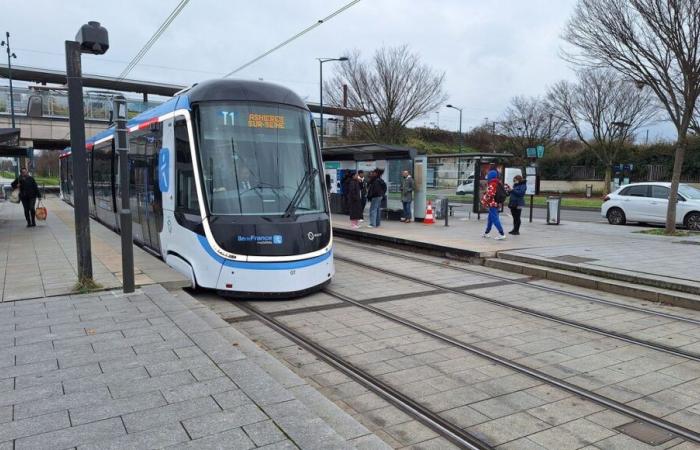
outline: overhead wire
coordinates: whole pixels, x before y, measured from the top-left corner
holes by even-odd
[[[277,50],[283,47],[307,33],[348,9],[361,1],[359,0],[353,0],[333,12],[327,16],[319,20],[313,24],[291,37],[257,57],[249,61],[223,76],[226,78],[246,68],[267,56]]]
[[[191,0],[181,0],[180,2],[160,26],[154,33],[149,40],[121,73],[117,78],[120,79],[124,79],[145,55],[165,31],[168,27],[180,13],[189,2]]]

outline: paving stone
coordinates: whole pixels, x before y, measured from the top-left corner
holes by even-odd
[[[5,392],[0,396],[0,406],[12,405],[18,403],[27,402],[38,399],[46,398],[63,394],[61,383],[57,382],[41,386],[34,386],[29,388],[21,389]]]
[[[472,426],[468,430],[491,445],[497,445],[517,439],[549,428],[549,425],[526,413],[523,412],[497,419]]]
[[[253,404],[250,398],[243,393],[243,391],[237,389],[233,390],[215,394],[213,396],[218,405],[224,410],[228,410],[237,408],[243,405]]]
[[[112,383],[108,384],[113,397],[118,398],[128,397],[140,393],[144,393],[152,391],[165,389],[176,386],[193,383],[196,379],[187,371],[186,371],[140,380],[137,384],[131,381]]]
[[[70,409],[71,420],[74,425],[82,424],[120,416],[161,406],[166,405],[167,403],[160,392],[150,392],[122,399],[102,401],[97,404],[85,405],[74,407]]]
[[[94,363],[83,366],[79,366],[63,369],[54,370],[49,372],[44,372],[40,374],[28,375],[16,377],[15,381],[15,385],[17,389],[25,388],[37,385],[46,384],[52,382],[74,379],[79,379],[84,377],[95,376],[102,373],[98,364]]]
[[[9,441],[27,436],[56,430],[69,427],[71,426],[70,420],[67,411],[60,411],[44,415],[12,421],[3,424],[0,428],[0,442]],[[11,410],[10,412],[10,420],[12,420]]]
[[[278,403],[294,399],[292,395],[281,386],[259,367],[247,359],[231,362],[220,366],[223,371],[251,398],[259,405],[264,405]]]
[[[473,403],[489,398],[489,395],[480,390],[470,386],[464,387],[427,396],[421,399],[421,402],[431,410],[439,412]]]
[[[14,415],[15,419],[19,419],[36,416],[50,412],[69,409],[73,407],[98,403],[111,399],[109,391],[106,387],[100,387],[95,389],[88,391],[55,396],[23,403],[16,404],[14,408]]]
[[[604,407],[594,403],[580,399],[576,397],[572,397],[544,405],[528,410],[529,414],[542,420],[552,425],[557,425],[604,410]]]
[[[252,439],[256,446],[262,446],[283,441],[287,438],[272,420],[266,420],[243,426],[243,429],[250,438]]]
[[[350,444],[355,448],[359,450],[388,450],[393,448],[385,442],[379,437],[373,434],[368,434],[363,436],[356,438],[350,441]],[[453,448],[448,445],[446,446],[440,446],[435,448],[442,449],[448,449]]]
[[[298,449],[298,447],[288,440],[284,441],[268,445],[262,447],[258,447],[259,450],[291,450]]]
[[[315,418],[308,411],[298,400],[293,400],[287,402],[263,406],[263,410],[270,418],[274,420],[287,436],[288,436],[300,447],[306,449],[349,448],[350,446],[346,441],[339,436],[324,422],[321,419]]]
[[[133,351],[122,357],[99,362],[103,372],[108,373],[116,371],[121,371],[125,369],[153,365],[166,362],[177,361],[178,357],[172,349],[168,349],[145,354],[135,354]]]
[[[262,421],[269,419],[256,405],[245,405],[234,409],[215,413],[183,421],[183,425],[192,439],[197,439],[208,435],[217,434],[232,429]]]
[[[160,448],[167,447],[190,440],[180,423],[164,425],[156,429],[117,437],[84,445],[78,447],[79,450],[110,450],[133,449]]]
[[[256,446],[249,438],[241,428],[236,428],[222,433],[211,435],[174,446],[168,448],[172,450],[188,449],[207,450],[236,449],[245,450]]]
[[[118,370],[107,373],[102,373],[98,375],[73,379],[67,380],[63,380],[63,387],[66,394],[83,391],[90,390],[97,387],[112,384],[127,382],[133,383],[138,380],[149,378],[149,375],[144,367],[136,367],[123,370]]]
[[[55,359],[34,363],[0,368],[0,379],[10,378],[38,374],[58,369],[57,361]]]
[[[59,367],[64,368],[84,365],[96,362],[105,362],[111,360],[119,359],[127,357],[133,357],[134,351],[130,348],[120,348],[98,353],[93,352],[78,351],[64,356],[58,356],[58,361]],[[77,346],[76,346],[65,349],[66,350],[70,350]]]
[[[145,367],[151,376],[156,376],[184,371],[193,368],[206,366],[213,367],[216,365],[206,356],[199,356],[192,358],[180,359],[152,364],[147,364]]]
[[[537,406],[542,405],[544,401],[536,397],[520,391],[471,404],[470,407],[493,419],[505,416]]]
[[[222,377],[204,381],[183,385],[162,390],[163,395],[169,404],[188,400],[199,397],[216,394],[222,392],[233,390],[238,390],[237,386],[227,377]]]
[[[208,332],[192,334],[191,338],[203,352],[207,354],[215,363],[220,364],[236,361],[245,358],[244,354],[229,343],[216,331],[208,331]]]
[[[441,416],[449,420],[461,428],[465,428],[491,420],[490,418],[473,409],[469,406],[463,406],[441,412]]]
[[[548,448],[567,450],[574,450],[599,441],[617,433],[605,428],[584,419],[578,419],[571,422],[566,423],[544,431],[527,436],[529,439]]]
[[[33,450],[63,448],[69,448],[78,446],[92,442],[99,441],[118,436],[124,435],[125,431],[122,421],[118,418],[106,420],[64,429],[47,433],[39,434],[19,439],[15,441],[15,450],[22,450],[24,449]]]
[[[184,402],[176,403],[124,415],[122,418],[128,432],[131,433],[142,431],[165,424],[180,421],[221,411],[221,410],[211,397],[204,397]]]
[[[406,446],[429,440],[437,437],[437,434],[431,430],[421,425],[415,421],[411,421],[385,428],[386,432],[397,440],[401,445]]]

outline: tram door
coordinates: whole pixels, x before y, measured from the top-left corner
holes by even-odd
[[[162,143],[162,129],[161,124],[155,124],[148,129],[141,130],[131,133],[129,140],[129,145],[131,180],[131,202],[134,237],[144,244],[155,250],[160,251],[159,232],[159,225],[162,221],[161,195],[156,185],[157,181],[157,155]]]

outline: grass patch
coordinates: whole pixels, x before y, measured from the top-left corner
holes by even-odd
[[[689,231],[683,230],[676,230],[672,235],[666,234],[666,233],[664,228],[657,228],[653,229],[639,231],[634,232],[636,233],[659,236],[680,237],[689,237],[700,236],[700,232]]]
[[[73,286],[73,292],[80,294],[84,294],[96,291],[103,289],[103,286],[97,283],[91,278],[82,278]]]
[[[50,186],[59,186],[59,177],[50,177],[34,176],[35,180],[40,187],[43,185]],[[14,180],[15,176],[13,172],[5,171],[0,171],[0,178],[5,178]]]

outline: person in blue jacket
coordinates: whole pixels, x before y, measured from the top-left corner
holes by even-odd
[[[510,191],[509,207],[513,218],[513,230],[508,233],[512,235],[520,235],[519,231],[521,223],[521,217],[522,209],[525,205],[526,183],[522,176],[516,175],[513,180],[513,186]]]

